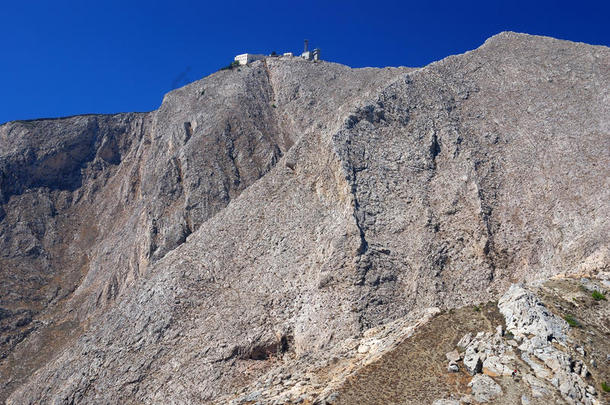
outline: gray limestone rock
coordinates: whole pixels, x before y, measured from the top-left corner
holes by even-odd
[[[466,369],[471,375],[474,375],[481,372],[483,363],[483,354],[477,352],[472,348],[466,351],[464,357],[463,362]]]
[[[457,350],[453,350],[453,351],[446,353],[446,357],[449,362],[456,362],[460,360],[461,358],[461,356]]]
[[[533,398],[541,398],[549,394],[549,391],[546,384],[544,382],[530,374],[525,374],[523,378],[525,382],[529,385],[531,390],[531,394]]]
[[[275,382],[274,366],[298,371],[302,364],[322,361],[331,350],[372,329],[430,307],[460,306],[494,299],[514,280],[529,281],[577,271],[583,265],[595,272],[604,268],[610,213],[608,187],[610,52],[608,48],[513,33],[502,33],[487,40],[480,48],[419,68],[354,69],[327,62],[314,63],[296,58],[270,58],[233,70],[222,71],[167,94],[159,110],[140,114],[98,115],[7,123],[0,126],[0,320],[0,399],[10,403],[175,403],[222,402],[249,383],[269,379],[259,398],[285,389]],[[563,367],[565,359],[553,352],[535,353],[549,337],[565,342],[565,323],[551,317],[517,286],[500,303],[509,330],[520,338],[532,361]],[[502,337],[487,335],[464,342],[471,370],[477,370]],[[566,397],[584,395],[572,373],[561,376]],[[294,394],[313,403],[312,394]]]
[[[540,346],[546,346],[553,338],[564,345],[566,342],[566,333],[568,329],[568,324],[563,320],[551,314],[538,298],[531,292],[515,284],[513,284],[507,292],[503,295],[498,304],[501,313],[505,317],[507,328],[514,336],[522,339],[526,336],[535,336],[531,339],[526,339],[526,342],[521,345],[521,350],[532,350]]]
[[[457,347],[460,349],[465,350],[466,348],[470,343],[472,339],[472,337],[471,333],[467,333],[467,334],[463,336],[457,344]]]
[[[533,292],[513,284],[498,302],[499,311],[504,315],[508,331],[521,338],[522,342],[520,346],[522,360],[529,365],[536,377],[526,373],[525,380],[531,386],[533,397],[540,397],[548,392],[540,380],[545,380],[557,388],[564,399],[570,403],[594,403],[586,395],[586,383],[582,380],[589,374],[586,366],[581,360],[575,360],[566,352],[568,340],[567,335],[568,326],[566,322],[550,312]],[[558,342],[558,346],[553,345],[552,342]]]
[[[513,372],[514,368],[510,366],[511,360],[509,356],[504,356],[488,355],[482,364],[482,368],[481,370],[483,373],[493,377],[507,376],[511,376]]]
[[[479,402],[488,402],[501,395],[502,395],[502,390],[500,386],[490,377],[486,375],[479,374],[474,377],[468,385],[472,390],[475,400]]]

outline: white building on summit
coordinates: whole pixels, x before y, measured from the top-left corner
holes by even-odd
[[[246,65],[257,60],[265,59],[268,55],[259,54],[255,54],[246,53],[235,56],[234,61],[239,63],[239,65]],[[304,52],[300,56],[301,58],[312,61],[316,61],[316,62],[320,60],[320,49],[317,48],[312,51],[309,51],[308,46],[308,40],[305,40],[304,45]],[[287,52],[280,56],[274,53],[268,56],[271,57],[294,57],[293,52]]]
[[[236,61],[241,65],[245,65],[254,61],[263,59],[267,56],[266,55],[260,54],[254,54],[244,53],[246,54],[242,54],[235,56],[234,60]]]

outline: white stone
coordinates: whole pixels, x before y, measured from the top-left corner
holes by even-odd
[[[363,354],[368,352],[370,348],[367,344],[360,344],[358,348],[358,353]]]
[[[590,373],[586,365],[583,363],[581,368],[580,375],[582,378],[586,378]]]
[[[534,373],[538,378],[547,379],[551,379],[551,374],[546,367],[542,365],[531,359],[528,353],[522,353],[521,357],[523,361],[527,363],[534,372]]]
[[[481,354],[477,352],[470,346],[465,353],[463,361],[465,367],[468,372],[472,375],[474,375],[480,372],[482,368],[483,361],[481,358]]]
[[[468,386],[472,388],[472,392],[476,401],[481,402],[487,402],[501,395],[502,391],[501,387],[490,377],[486,375],[479,374],[474,377],[468,385]]]
[[[461,357],[458,351],[456,350],[451,351],[453,352],[446,353],[446,357],[448,361],[453,362],[455,362],[459,361]]]
[[[523,379],[530,387],[532,393],[532,397],[536,398],[540,398],[544,396],[550,394],[544,382],[530,374],[526,374]]]
[[[496,336],[501,338],[503,335],[503,330],[501,325],[498,325],[496,329]]]
[[[503,360],[497,356],[488,356],[485,360],[482,365],[482,371],[483,373],[492,377],[507,376],[512,376],[513,369],[504,364]]]
[[[457,344],[457,347],[462,349],[466,349],[466,348],[470,343],[472,339],[472,335],[471,333],[467,333],[467,334],[463,336]]]
[[[555,338],[560,344],[565,344],[566,340],[566,333],[569,327],[565,321],[553,315],[533,293],[514,283],[507,292],[503,295],[498,304],[499,309],[506,321],[507,330],[517,337],[534,336],[532,339],[528,339],[527,346],[533,347],[547,345],[549,338]],[[521,350],[526,350],[530,347],[525,347]]]

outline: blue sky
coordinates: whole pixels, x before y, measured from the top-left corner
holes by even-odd
[[[236,54],[244,52],[263,53],[292,51],[301,52],[304,38],[309,39],[311,46],[321,48],[323,59],[355,67],[370,66],[422,66],[446,56],[476,48],[490,36],[504,30],[523,32],[610,46],[610,7],[607,1],[472,1],[322,1],[306,2],[278,1],[113,1],[66,1],[16,1],[0,0],[0,123],[11,120],[62,116],[86,113],[110,113],[128,111],[147,111],[157,108],[167,91],[205,76],[228,64]]]

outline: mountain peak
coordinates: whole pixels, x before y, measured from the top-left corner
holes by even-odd
[[[10,403],[273,403],[286,403],[347,398],[360,391],[349,386],[353,372],[365,381],[374,361],[388,360],[405,338],[417,346],[445,327],[437,349],[451,351],[467,331],[482,334],[477,343],[493,342],[492,330],[504,322],[495,304],[479,305],[499,298],[517,281],[531,289],[556,277],[604,279],[608,266],[608,197],[601,191],[608,178],[609,107],[607,102],[609,49],[508,32],[491,37],[482,47],[420,68],[352,68],[334,63],[270,58],[214,74],[168,93],[159,109],[148,113],[83,116],[0,125],[0,247],[0,322],[0,397]],[[446,370],[444,353],[429,355],[435,369]],[[469,380],[460,357],[459,388]],[[450,323],[453,312],[464,315],[464,324]],[[606,369],[590,370],[593,379],[603,378]],[[416,398],[404,390],[402,402]],[[567,398],[554,390],[550,398]],[[514,385],[520,393],[529,386]]]

